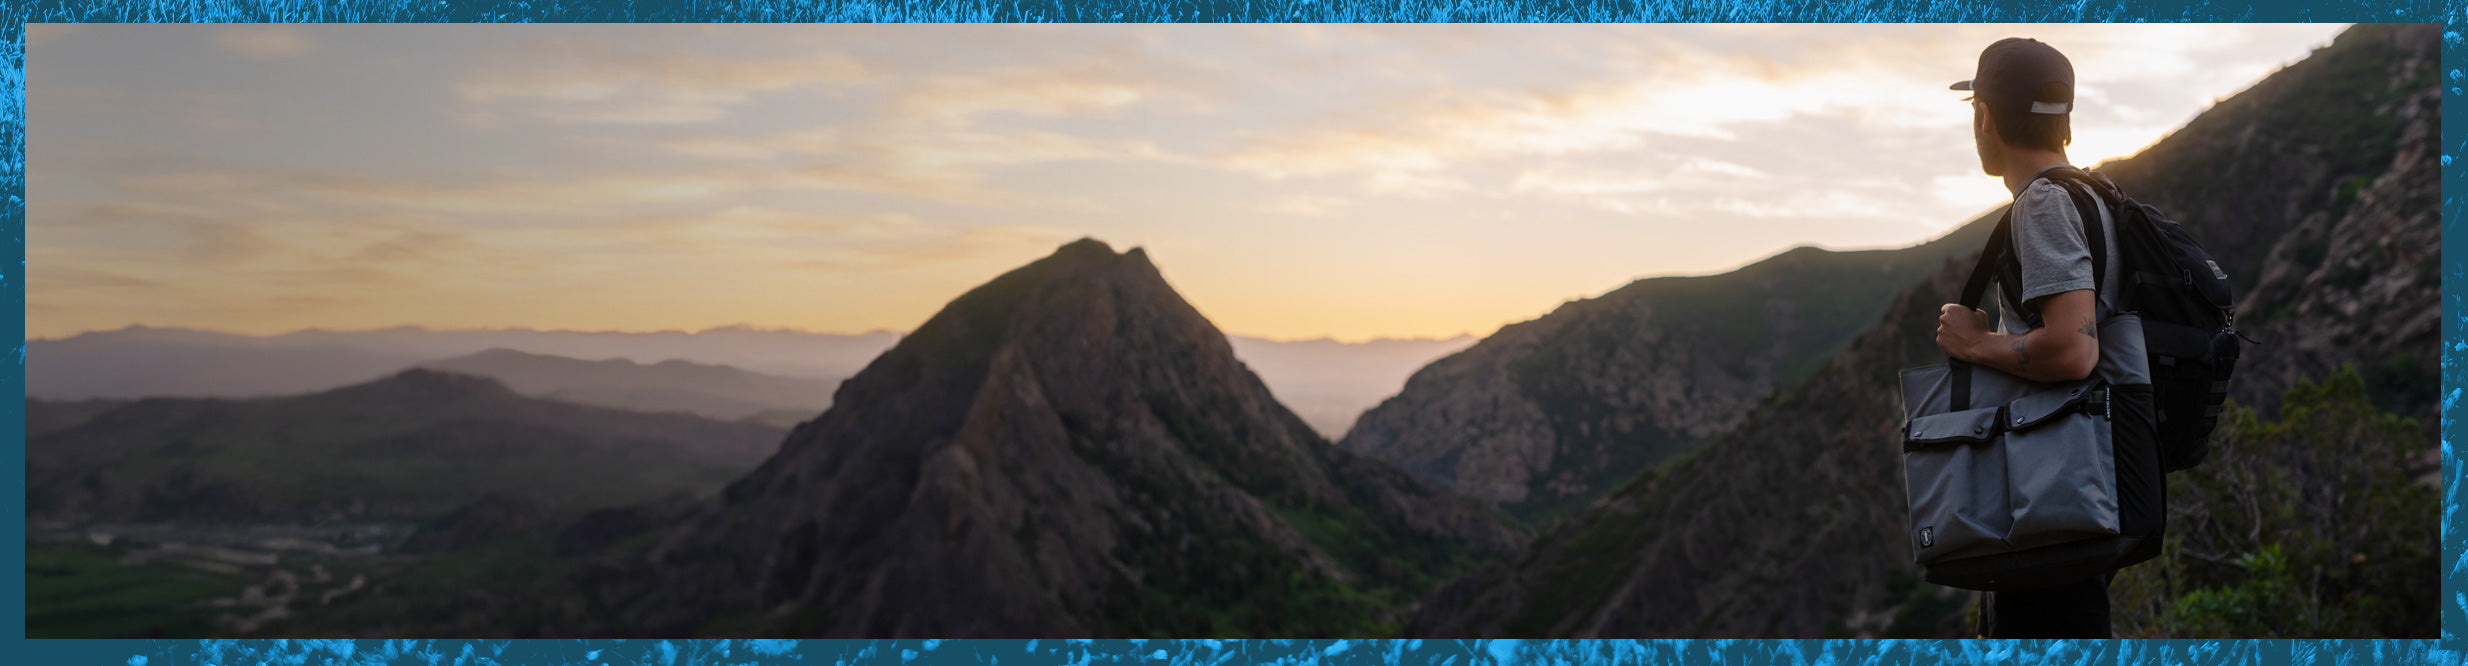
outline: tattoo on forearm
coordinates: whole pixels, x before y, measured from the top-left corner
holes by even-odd
[[[2030,360],[2026,344],[2027,335],[2019,335],[2013,337],[2010,343],[2011,350],[2015,352],[2018,358],[2017,367],[2028,367]]]
[[[2080,329],[2078,329],[2080,333],[2096,340],[2099,336],[2093,319],[2086,319]]]

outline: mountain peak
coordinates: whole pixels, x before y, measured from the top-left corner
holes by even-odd
[[[329,395],[351,392],[389,392],[403,395],[413,399],[465,399],[481,397],[500,398],[514,398],[518,395],[498,379],[475,375],[443,371],[422,367],[414,367],[368,383],[333,390],[324,394]]]
[[[1131,269],[1144,269],[1149,272],[1156,271],[1144,248],[1135,246],[1117,253],[1108,243],[1092,237],[1084,237],[1060,246],[1040,263],[1049,261],[1097,266],[1108,266]]]
[[[661,632],[703,626],[712,616],[757,611],[777,620],[765,630],[822,635],[980,635],[1197,634],[1234,628],[1259,635],[1344,625],[1381,613],[1372,603],[1298,604],[1292,599],[1331,599],[1373,587],[1406,597],[1467,552],[1505,547],[1515,537],[1482,507],[1327,443],[1281,404],[1234,355],[1226,336],[1177,294],[1138,248],[1120,254],[1096,239],[1081,239],[967,292],[839,387],[827,412],[797,428],[761,468],[728,487],[709,509],[683,522],[647,563],[668,578],[628,604],[631,624]],[[1227,598],[1265,588],[1293,595],[1249,598],[1266,611],[1255,616],[1211,617],[1205,605],[1178,601]],[[819,610],[871,608],[862,618]]]
[[[1059,247],[1053,256],[1095,256],[1110,257],[1116,254],[1108,244],[1093,237],[1083,237]]]

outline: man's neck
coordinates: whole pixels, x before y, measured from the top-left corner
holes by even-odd
[[[2008,145],[2005,157],[2004,180],[2011,194],[2017,196],[2033,177],[2047,167],[2060,164],[2071,164],[2063,150],[2053,151],[2016,149]]]

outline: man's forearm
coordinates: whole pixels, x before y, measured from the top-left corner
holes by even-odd
[[[2029,333],[2018,335],[1991,332],[1987,334],[1965,350],[1959,357],[1964,361],[1996,369],[2009,374],[2033,379],[2030,366],[2031,360],[2028,342]]]
[[[2039,300],[2049,325],[2017,335],[1992,331],[1987,313],[1964,305],[1949,303],[1940,306],[1937,345],[1952,358],[1997,369],[2008,374],[2040,382],[2069,381],[2089,376],[2097,365],[2099,354],[2094,294],[2085,288],[2049,296]]]
[[[2050,335],[2075,335],[2075,332],[2052,332],[2047,328],[2032,330],[2023,334],[1988,333],[1958,356],[1968,362],[1992,368],[2022,378],[2043,382],[2068,381],[2088,376],[2087,369],[2069,359],[2051,358],[2066,350],[2051,348],[2042,337]]]

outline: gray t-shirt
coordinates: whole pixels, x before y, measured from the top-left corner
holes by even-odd
[[[2091,257],[2076,208],[2066,188],[2047,178],[2036,178],[2013,201],[2013,248],[2020,264],[2023,302],[2073,290],[2094,288]],[[2105,284],[2117,284],[2116,235],[2112,218],[2102,206],[2098,213],[2104,231],[2108,274]],[[2019,334],[2031,330],[2014,304],[2004,302],[2002,289],[1997,291],[2001,315],[2000,333]],[[2113,310],[2113,303],[2106,293],[2101,293],[2099,312],[2104,316]]]

